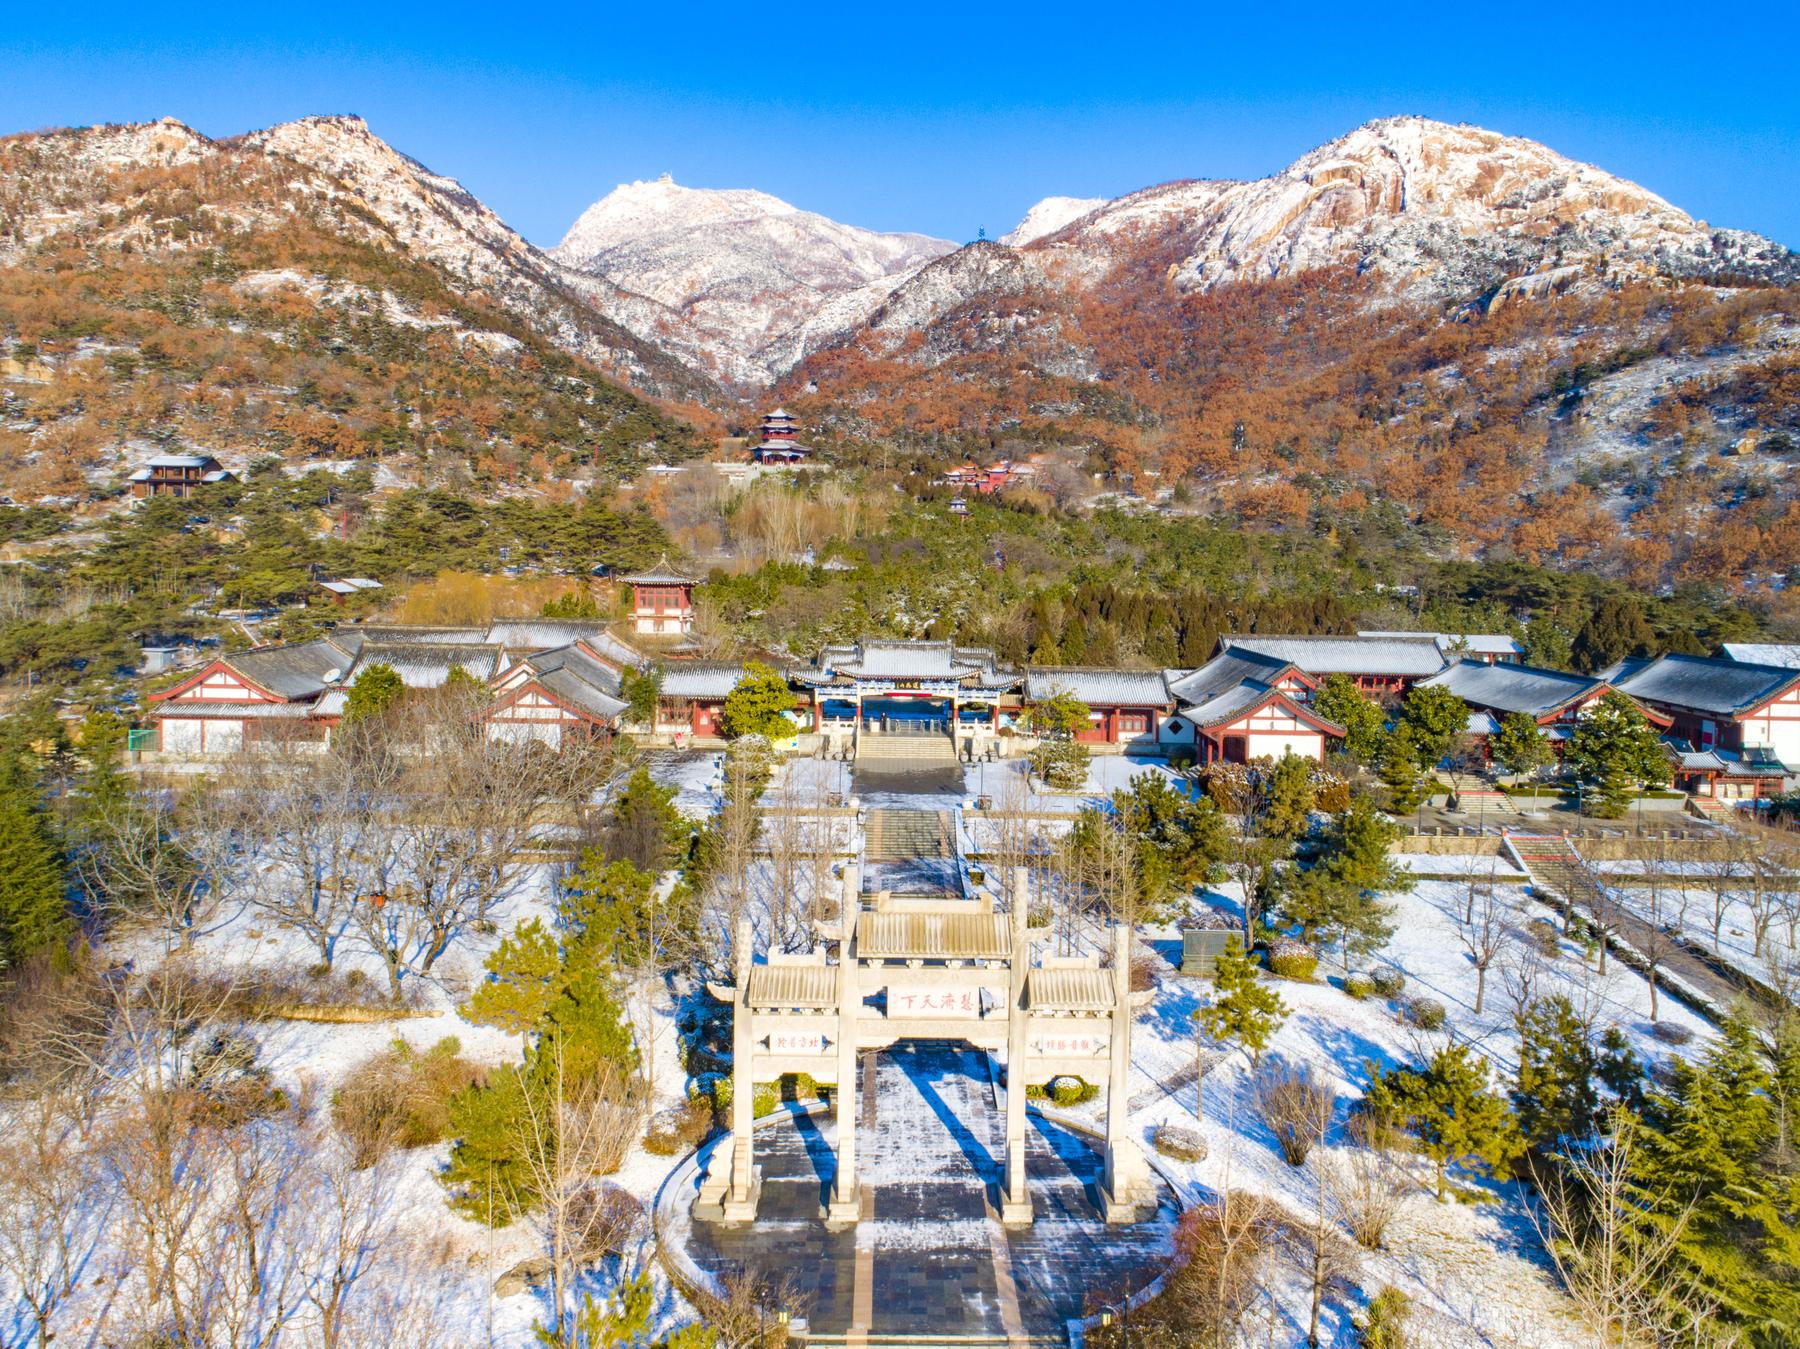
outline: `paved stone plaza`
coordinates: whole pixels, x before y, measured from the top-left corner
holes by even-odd
[[[757,1220],[744,1228],[693,1221],[680,1195],[675,1237],[698,1266],[717,1275],[739,1271],[791,1281],[794,1311],[807,1317],[814,1336],[862,1343],[903,1336],[1066,1344],[1066,1322],[1085,1313],[1091,1295],[1133,1289],[1153,1279],[1168,1257],[1176,1213],[1175,1197],[1159,1182],[1157,1209],[1135,1224],[1106,1226],[1099,1207],[1100,1155],[1083,1136],[1032,1116],[1028,1127],[1027,1170],[1036,1219],[1030,1229],[1005,1229],[996,1210],[1003,1152],[1003,1115],[988,1081],[986,1055],[955,1043],[905,1042],[863,1055],[862,1221],[853,1228],[830,1232],[820,1216],[833,1182],[833,1125],[827,1113],[771,1121],[757,1130],[756,1156],[764,1177]]]

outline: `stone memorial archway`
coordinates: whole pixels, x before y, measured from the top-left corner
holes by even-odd
[[[857,1223],[862,1211],[857,1169],[858,1053],[907,1040],[959,1040],[1006,1057],[1007,1079],[1001,1218],[1008,1226],[1028,1226],[1034,1217],[1026,1182],[1026,1084],[1066,1074],[1094,1080],[1104,1072],[1107,1095],[1100,1201],[1107,1223],[1132,1222],[1142,1204],[1154,1207],[1148,1166],[1126,1122],[1131,1023],[1129,927],[1113,925],[1109,969],[1097,957],[1033,960],[1033,947],[1049,934],[1029,927],[1026,873],[1021,867],[1012,876],[1010,913],[995,912],[991,900],[885,900],[863,910],[856,867],[846,867],[839,917],[817,950],[799,955],[770,954],[767,964],[755,965],[749,923],[738,928],[735,982],[711,990],[733,1003],[732,1133],[715,1149],[694,1212],[702,1220],[746,1224],[756,1217],[760,1180],[754,1156],[753,1083],[800,1072],[834,1088],[836,1174],[824,1217],[833,1225]]]

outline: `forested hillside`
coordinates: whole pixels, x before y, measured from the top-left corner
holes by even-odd
[[[1331,528],[1385,503],[1456,553],[1599,569],[1643,588],[1690,580],[1749,584],[1786,571],[1800,551],[1800,512],[1793,472],[1800,436],[1800,292],[1779,288],[1636,281],[1502,303],[1433,304],[1396,297],[1343,266],[1199,291],[1178,289],[1168,277],[1175,255],[1151,238],[1087,289],[1024,282],[976,292],[913,327],[869,329],[836,348],[815,354],[781,391],[848,455],[900,446],[931,460],[1079,443],[1098,468],[1129,477],[1146,495],[1163,486],[1258,529]],[[1727,455],[1750,432],[1755,453]]]
[[[234,468],[266,453],[291,464],[355,458],[383,461],[401,482],[465,484],[489,492],[570,479],[609,479],[646,461],[691,452],[697,442],[685,419],[620,385],[642,345],[613,326],[616,370],[604,371],[491,297],[480,282],[421,256],[340,183],[287,157],[206,141],[176,123],[152,127],[15,136],[0,145],[0,489],[18,501],[104,496],[147,453],[191,448],[221,455]],[[593,331],[610,328],[596,313],[582,311]]]

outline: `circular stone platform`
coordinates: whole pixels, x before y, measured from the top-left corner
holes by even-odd
[[[863,1220],[853,1228],[830,1232],[819,1215],[833,1178],[833,1124],[827,1111],[767,1119],[756,1131],[756,1157],[764,1175],[757,1221],[749,1226],[714,1225],[691,1217],[700,1172],[692,1158],[671,1176],[659,1205],[660,1233],[674,1263],[709,1278],[740,1272],[790,1283],[814,1340],[828,1343],[855,1336],[973,1342],[1066,1343],[1067,1322],[1083,1315],[1094,1291],[1117,1297],[1150,1283],[1166,1266],[1179,1207],[1172,1190],[1158,1179],[1158,1208],[1134,1224],[1107,1226],[1097,1205],[1100,1156],[1087,1137],[1035,1115],[1028,1116],[1027,1173],[1036,1216],[1032,1227],[1008,1230],[994,1211],[1003,1153],[1003,1115],[991,1096],[984,1054],[964,1046],[910,1041],[866,1056],[859,1166],[863,1192]],[[866,1089],[870,1056],[874,1059],[873,1107]]]

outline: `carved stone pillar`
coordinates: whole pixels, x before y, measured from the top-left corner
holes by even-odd
[[[1130,965],[1133,934],[1130,924],[1116,923],[1114,929],[1112,969],[1114,1002],[1110,1023],[1108,1084],[1103,1174],[1101,1192],[1103,1210],[1107,1223],[1122,1223],[1136,1220],[1136,1203],[1144,1190],[1147,1170],[1141,1150],[1128,1131],[1131,1015]]]
[[[836,1168],[832,1194],[827,1209],[827,1221],[832,1224],[855,1223],[860,1218],[861,1200],[856,1170],[858,1105],[857,1020],[861,998],[856,962],[856,931],[860,908],[859,875],[855,865],[845,865],[840,906],[840,935],[838,975],[837,1084],[834,1105],[836,1132]]]
[[[751,924],[746,920],[739,923],[736,940],[735,987],[733,1014],[733,1051],[729,1187],[722,1207],[725,1221],[746,1222],[754,1219],[761,1181],[753,1165],[754,1081],[754,1055],[749,997],[753,938]]]
[[[1028,873],[1024,867],[1016,867],[1011,876],[1012,937],[1009,974],[1007,1081],[1005,1116],[1005,1159],[1001,1211],[1002,1221],[1009,1226],[1029,1226],[1034,1217],[1027,1186],[1026,1159],[1026,1088],[1025,1063],[1028,1052],[1029,1016],[1025,991],[1030,962],[1030,943],[1028,935]]]

